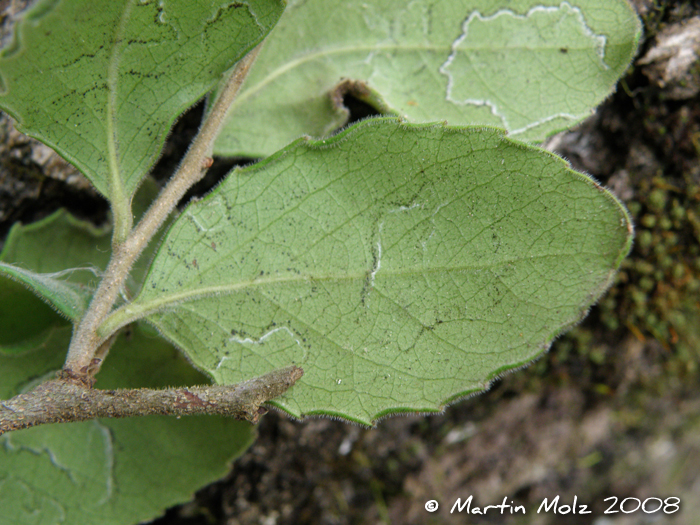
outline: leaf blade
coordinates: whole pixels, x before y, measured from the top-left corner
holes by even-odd
[[[0,276],[4,276],[22,284],[68,319],[75,322],[80,319],[92,296],[102,272],[108,263],[111,249],[111,228],[107,225],[96,228],[92,223],[78,219],[63,208],[41,220],[27,225],[17,223],[11,228],[0,255]],[[125,285],[126,294],[132,296],[136,294],[143,282],[148,262],[152,257],[161,236],[170,223],[170,218],[159,231],[157,237],[146,249],[132,269]],[[145,179],[135,195],[132,203],[134,215],[137,219],[143,215],[159,190],[157,183],[150,177]],[[3,284],[4,293],[11,294],[12,290]],[[10,318],[19,317],[8,312]]]
[[[579,320],[606,288],[630,245],[631,227],[625,211],[609,193],[550,153],[513,141],[494,129],[404,125],[389,119],[361,123],[326,141],[297,141],[278,155],[252,168],[234,173],[207,198],[188,207],[168,233],[137,300],[118,311],[100,328],[104,335],[128,320],[144,317],[191,357],[196,365],[224,384],[294,363],[304,368],[305,376],[275,404],[296,416],[318,413],[331,414],[367,424],[391,411],[437,411],[449,400],[483,388],[501,371],[523,365],[544,351],[559,332]]]
[[[0,261],[0,274],[23,284],[41,298],[45,300],[60,313],[74,323],[78,321],[86,310],[92,296],[91,292],[80,286],[57,278],[57,274],[39,274],[16,266],[10,265]]]
[[[357,81],[350,93],[382,110],[415,122],[448,121],[453,125],[483,124],[504,127],[524,140],[538,141],[583,119],[608,95],[634,55],[641,25],[627,1],[580,0],[569,2],[471,0],[467,2],[407,3],[395,0],[350,5],[339,0],[292,1],[270,35],[228,117],[228,121],[214,147],[219,155],[259,157],[270,155],[301,135],[326,136],[346,123],[348,114],[337,91],[341,78]]]
[[[3,89],[0,106],[18,121],[20,130],[50,146],[84,173],[101,193],[114,204],[128,202],[160,152],[167,134],[175,118],[209,91],[222,74],[263,38],[281,14],[282,4],[275,0],[252,0],[248,2],[172,2],[167,5],[151,1],[123,0],[119,2],[40,2],[19,23],[14,44],[4,51],[0,61]]]

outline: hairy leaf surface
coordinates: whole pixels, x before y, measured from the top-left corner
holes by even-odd
[[[13,45],[3,50],[0,65],[2,84],[0,107],[17,119],[21,131],[46,143],[81,170],[113,204],[127,202],[159,154],[173,120],[211,89],[223,73],[264,37],[280,16],[284,5],[280,0],[206,1],[171,0],[166,2],[153,0],[73,0],[69,1],[41,0],[28,12],[16,27]]]
[[[584,119],[609,93],[634,56],[641,26],[633,10],[625,0],[481,0],[422,2],[383,0],[368,2],[347,2],[340,0],[293,0],[269,37],[229,115],[228,123],[216,144],[216,152],[223,155],[267,156],[305,133],[320,138],[347,123],[348,112],[342,105],[342,97],[347,92],[385,112],[394,113],[416,122],[446,120],[453,125],[484,124],[505,127],[511,134],[533,142]]]
[[[218,383],[234,383],[293,363],[303,368],[306,374],[288,393],[272,402],[295,416],[329,413],[367,424],[388,413],[400,411],[436,411],[449,401],[484,388],[499,372],[523,365],[543,353],[560,331],[581,319],[607,286],[630,245],[631,227],[626,212],[613,196],[585,175],[572,171],[563,160],[542,150],[508,139],[501,130],[485,128],[450,128],[439,125],[406,125],[389,118],[361,123],[326,141],[299,140],[264,163],[232,173],[210,196],[188,207],[168,232],[137,299],[112,315],[101,328],[103,336],[128,321],[145,316]]]
[[[228,463],[248,447],[254,434],[250,424],[217,417],[158,417],[113,419],[67,424],[48,425],[10,433],[0,437],[0,523],[9,525],[36,523],[51,525],[62,523],[113,525],[131,525],[159,516],[167,507],[189,500],[195,490],[223,476],[228,471]],[[156,387],[206,383],[206,378],[192,369],[173,347],[154,334],[150,328],[137,327],[126,339],[123,335],[115,345],[99,376],[98,387],[107,388],[151,386]],[[69,326],[55,325],[46,327],[44,343],[23,349],[0,348],[0,399],[6,399],[49,377],[62,365],[71,330]],[[25,291],[25,299],[38,302]]]

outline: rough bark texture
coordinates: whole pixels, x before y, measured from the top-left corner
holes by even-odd
[[[291,366],[233,386],[207,386],[156,390],[148,389],[102,390],[92,388],[65,374],[57,379],[45,382],[30,391],[0,403],[0,434],[48,423],[63,423],[101,418],[115,418],[154,415],[222,415],[256,423],[266,411],[261,405],[282,394],[303,375],[302,368]]]

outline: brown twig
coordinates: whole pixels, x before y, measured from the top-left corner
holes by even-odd
[[[256,423],[265,410],[261,405],[286,392],[303,374],[303,370],[295,365],[228,387],[219,385],[161,389],[140,389],[106,390],[93,389],[78,378],[59,373],[59,378],[41,384],[31,391],[0,403],[0,435],[10,431],[23,429],[43,424],[82,421],[100,418],[115,418],[150,415],[223,415]]]

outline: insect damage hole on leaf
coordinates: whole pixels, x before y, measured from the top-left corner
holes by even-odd
[[[330,91],[329,96],[334,112],[340,115],[345,124],[350,124],[369,117],[390,113],[389,109],[383,102],[379,96],[371,90],[365,82],[357,80],[344,79]]]

